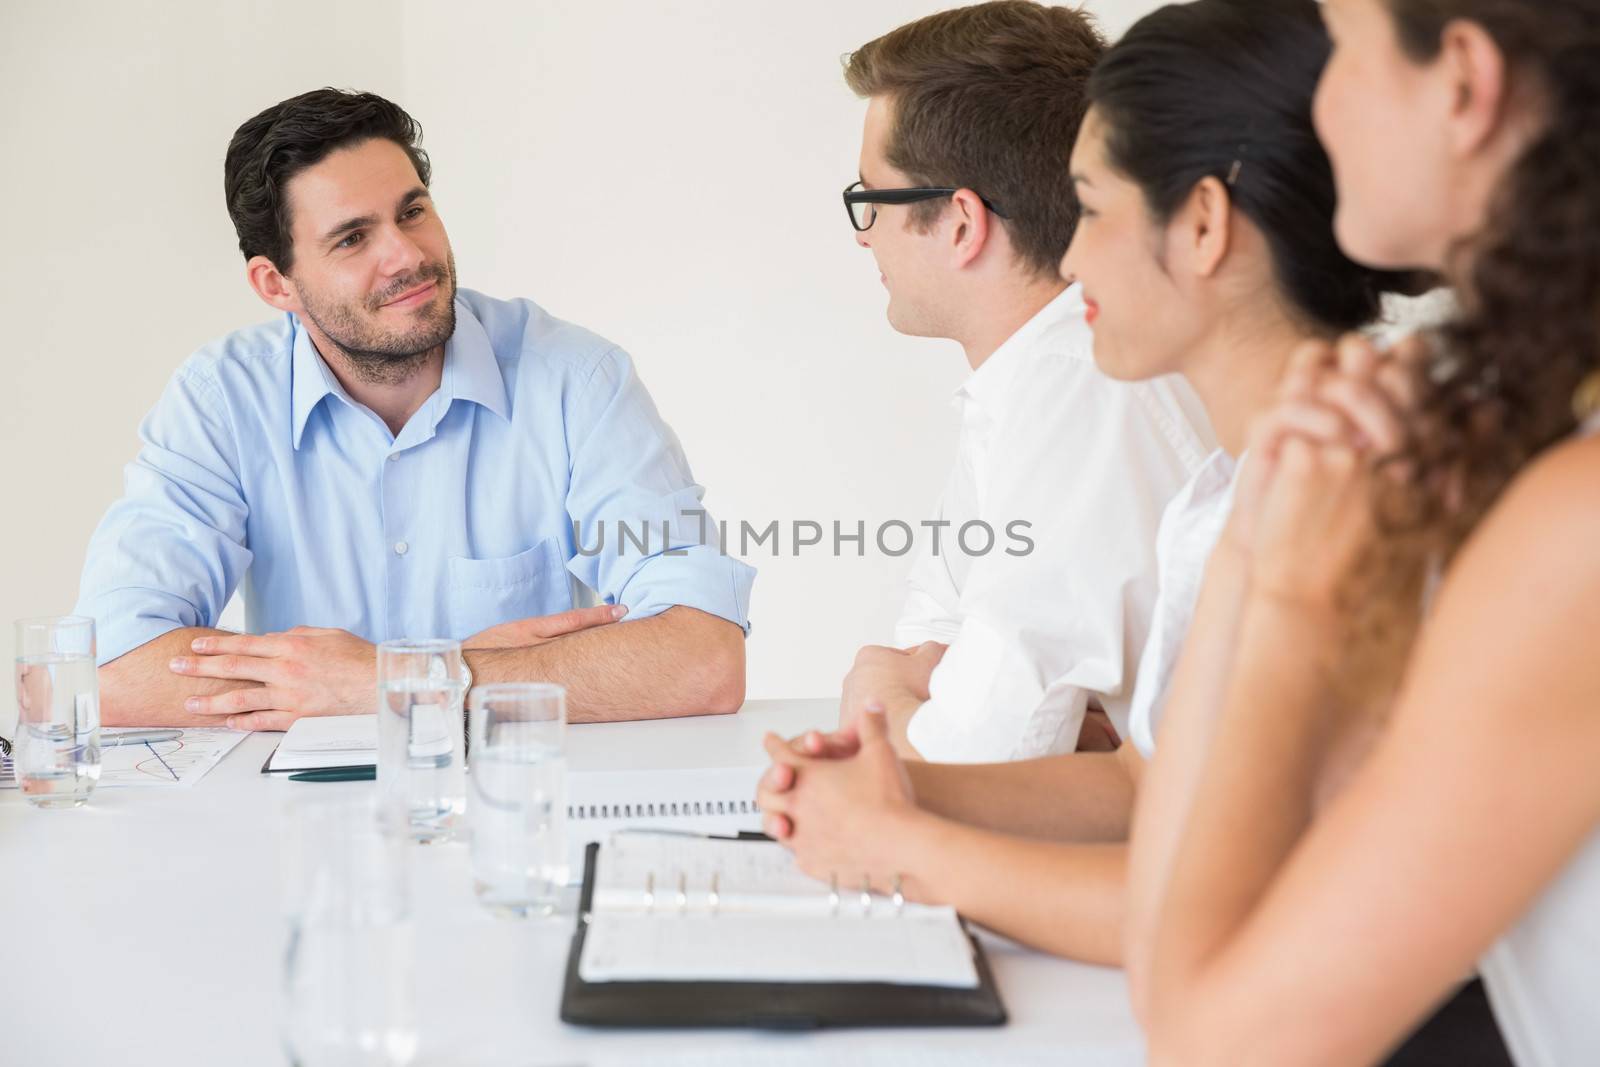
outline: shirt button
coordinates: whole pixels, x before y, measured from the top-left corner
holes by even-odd
[[[395,543],[394,550],[397,555],[405,555],[409,547],[407,542],[402,540]]]
[[[397,452],[389,454],[387,458],[389,462],[394,462],[398,460],[401,455]]]

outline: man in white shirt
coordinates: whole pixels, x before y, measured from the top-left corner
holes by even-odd
[[[1057,271],[1079,218],[1066,164],[1084,109],[1084,84],[1105,45],[1090,20],[1077,10],[1004,0],[933,14],[876,39],[849,57],[846,80],[868,103],[857,181],[844,196],[859,243],[872,251],[889,294],[888,319],[900,333],[957,340],[974,372],[956,395],[963,416],[959,451],[922,556],[915,565],[895,640],[904,648],[864,647],[845,683],[841,717],[846,724],[885,693],[908,689],[922,700],[888,706],[891,734],[904,754],[948,762],[1003,762],[1074,749],[1088,708],[1103,709],[1119,733],[1125,733],[1128,701],[1156,590],[1154,544],[1162,509],[1214,447],[1201,405],[1178,379],[1136,384],[1114,382],[1094,367],[1090,328],[1096,310]]]

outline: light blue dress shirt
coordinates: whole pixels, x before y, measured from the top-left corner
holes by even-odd
[[[732,621],[746,630],[754,569],[721,553],[684,453],[620,348],[523,300],[503,301],[459,289],[456,330],[446,346],[440,386],[395,437],[375,414],[348,397],[295,316],[235,332],[201,349],[182,366],[140,428],[142,449],[126,470],[125,495],[111,507],[90,542],[77,612],[96,618],[101,664],[178,627],[213,626],[241,582],[251,633],[308,625],[343,628],[373,642],[402,637],[466,637],[500,622],[573,607],[571,575],[608,602],[626,604],[632,621],[684,604]]]

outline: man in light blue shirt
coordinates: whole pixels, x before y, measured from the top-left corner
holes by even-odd
[[[475,682],[532,678],[565,683],[574,721],[735,711],[742,701],[751,569],[702,540],[709,524],[685,456],[620,348],[525,301],[500,301],[458,287],[449,241],[428,192],[429,167],[416,123],[396,105],[372,95],[320,90],[279,103],[240,127],[228,149],[225,190],[253,289],[283,317],[210,343],[182,366],[141,428],[142,448],[89,547],[78,611],[98,619],[103,711],[106,723],[203,724],[281,730],[298,716],[372,711],[376,641],[441,635],[464,640]],[[250,635],[228,635],[211,628],[242,584]],[[599,594],[601,606],[574,610],[572,578]]]

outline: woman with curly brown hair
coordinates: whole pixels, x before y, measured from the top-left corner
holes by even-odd
[[[1457,287],[1458,318],[1386,359],[1358,340],[1297,353],[1274,413],[1257,428],[1227,529],[1208,566],[1197,616],[1224,630],[1225,656],[1184,655],[1134,821],[1126,958],[1155,1064],[1355,1064],[1376,1062],[1476,967],[1508,1049],[1519,1067],[1599,1063],[1600,1059],[1600,560],[1600,322],[1600,0],[1325,0],[1334,50],[1319,90],[1316,119],[1339,183],[1338,239],[1350,256],[1374,266],[1437,269]],[[1488,1052],[1473,1047],[1447,1062],[1470,1064]]]

